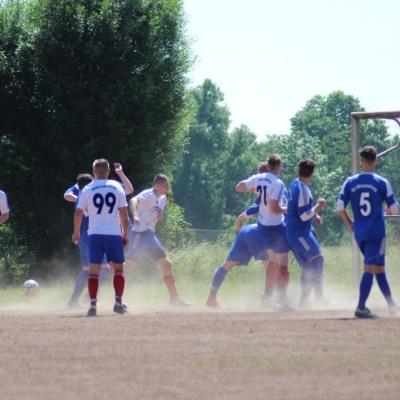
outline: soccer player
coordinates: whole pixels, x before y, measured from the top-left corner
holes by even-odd
[[[390,288],[385,271],[385,228],[383,208],[384,201],[392,213],[397,213],[399,208],[390,183],[384,178],[374,172],[378,162],[376,149],[371,146],[365,146],[360,152],[361,173],[350,177],[345,181],[337,203],[338,212],[350,231],[354,233],[355,239],[364,257],[364,272],[361,279],[360,286],[359,301],[355,313],[355,318],[374,318],[378,317],[365,306],[373,283],[373,276],[375,275],[379,287],[387,302],[390,311],[396,312],[396,306],[392,298]],[[348,215],[346,208],[350,202],[352,208],[354,221]]]
[[[303,159],[298,166],[298,178],[293,181],[290,186],[288,208],[286,219],[286,235],[292,251],[301,267],[301,292],[300,307],[304,307],[308,306],[311,289],[314,289],[314,293],[318,301],[323,301],[323,257],[321,253],[318,241],[312,229],[312,220],[315,219],[320,224],[322,221],[318,214],[319,210],[325,207],[326,203],[325,199],[319,198],[317,203],[313,205],[313,198],[309,187],[313,176],[315,165],[314,161],[309,159]]]
[[[87,283],[89,272],[88,235],[87,237],[88,223],[88,217],[83,214],[80,232],[80,238],[78,244],[82,269],[77,278],[74,287],[71,297],[68,303],[68,308],[76,308],[79,304],[79,298]],[[64,196],[65,200],[77,204],[77,200],[84,187],[93,180],[93,176],[89,174],[79,174],[77,178],[77,183],[65,191]],[[134,190],[130,181],[123,171],[122,165],[119,163],[114,163],[114,171],[121,181],[126,195],[132,194]],[[104,259],[100,270],[99,279],[100,284],[105,281],[108,275],[109,269]]]
[[[79,197],[77,206],[74,216],[74,231],[72,237],[73,243],[78,243],[80,236],[80,228],[84,211],[89,216],[88,238],[89,260],[89,268],[88,285],[90,300],[90,306],[87,316],[96,316],[96,309],[98,286],[98,276],[104,255],[109,263],[113,263],[114,277],[113,282],[115,293],[115,302],[113,312],[123,314],[127,312],[127,307],[123,304],[122,299],[125,284],[123,244],[128,242],[128,221],[127,204],[124,190],[119,182],[108,179],[110,171],[109,162],[105,159],[96,159],[93,164],[93,174],[95,179],[85,187]]]
[[[277,269],[275,268],[275,264],[268,261],[268,256],[262,257],[265,273],[265,282],[264,293],[262,296],[262,306],[271,306],[271,299],[274,292],[277,287],[279,277]],[[254,191],[258,196],[255,202],[236,218],[236,229],[238,233],[242,227],[245,221],[259,212],[259,207],[261,199],[261,194],[258,194],[257,190]],[[263,162],[259,164],[258,173],[265,173],[269,171],[268,162]]]
[[[288,255],[289,247],[286,239],[283,215],[287,209],[282,205],[285,189],[283,182],[279,178],[282,166],[282,162],[279,156],[271,155],[268,160],[269,172],[254,175],[246,180],[240,182],[235,186],[238,192],[252,191],[257,190],[260,196],[259,213],[257,225],[249,225],[242,228],[238,235],[225,263],[217,269],[214,275],[211,290],[206,304],[211,307],[219,307],[217,300],[217,293],[228,271],[238,264],[247,265],[252,256],[262,261],[267,269],[266,252],[268,252],[269,261],[268,268],[271,264],[277,273],[278,290],[279,290],[278,304],[286,308],[290,307],[287,297],[287,290],[289,274],[288,269]]]
[[[0,191],[0,214],[1,212],[0,219],[0,225],[6,223],[9,218],[10,212],[10,208],[9,208],[7,196],[5,192],[1,190]]]
[[[80,230],[80,237],[77,244],[79,249],[82,269],[77,277],[71,297],[68,303],[70,309],[79,307],[79,299],[87,283],[89,272],[88,234],[87,236],[88,224],[88,217],[83,214]],[[84,187],[94,179],[91,174],[84,173],[78,175],[76,184],[68,189],[64,194],[64,198],[68,201],[76,203],[77,200]],[[108,275],[109,270],[108,265],[103,263],[99,276],[99,280],[100,284],[104,282]]]
[[[157,222],[163,219],[165,206],[166,208],[167,200],[166,194],[169,190],[169,178],[163,174],[159,174],[154,177],[152,188],[143,191],[131,199],[130,206],[134,221],[130,237],[130,243],[126,255],[133,263],[138,260],[141,256],[146,255],[150,256],[161,268],[163,275],[163,279],[169,293],[170,301],[170,306],[191,306],[179,297],[172,271],[172,267],[171,263],[166,256],[164,249],[156,234],[155,229]]]

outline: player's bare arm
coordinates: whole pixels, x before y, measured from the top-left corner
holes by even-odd
[[[125,174],[124,175],[123,169],[121,164],[116,162],[115,164],[114,162],[114,170],[115,172],[119,177],[124,186],[124,190],[126,195],[129,195],[133,193],[134,191],[133,185],[132,185],[130,181]]]
[[[72,241],[75,245],[78,243],[80,236],[80,228],[82,220],[83,214],[83,210],[79,208],[78,207],[75,211],[74,216],[74,231],[72,237]]]
[[[243,182],[245,181],[241,181],[235,186],[235,190],[240,193],[248,191],[248,190],[245,183]]]
[[[138,206],[139,200],[135,198],[134,198],[130,200],[129,205],[130,203],[130,208],[134,221],[134,223],[138,225],[140,224],[140,220],[138,216]]]
[[[72,193],[65,193],[64,195],[64,199],[69,202],[74,203],[76,203],[78,198],[78,196],[77,196]]]
[[[287,207],[281,207],[279,203],[279,200],[270,199],[268,203],[268,207],[271,212],[277,214],[283,214],[287,213]]]
[[[10,213],[8,212],[4,213],[2,213],[0,217],[0,225],[6,223],[9,218]]]
[[[344,222],[351,232],[353,232],[353,222],[349,216],[346,210],[344,209],[338,211],[340,216]]]
[[[119,208],[119,214],[121,226],[121,234],[124,244],[127,244],[128,242],[128,216],[127,207],[123,207]]]

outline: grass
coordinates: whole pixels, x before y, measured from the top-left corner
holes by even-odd
[[[199,304],[203,304],[208,292],[213,274],[216,268],[223,264],[229,250],[228,244],[222,241],[212,244],[205,242],[187,247],[176,251],[170,252],[169,257],[172,262],[177,285],[184,298]],[[133,271],[128,268],[127,273],[127,287],[126,292],[133,301],[144,301],[154,305],[165,303],[167,295],[161,277],[160,269],[150,260],[145,260]],[[347,296],[354,296],[355,292],[352,288],[351,245],[344,244],[340,246],[326,246],[321,249],[325,259],[324,270],[325,284],[331,291],[343,293]],[[227,300],[237,298],[257,300],[264,289],[264,270],[260,262],[252,260],[248,266],[234,268],[227,276],[221,290],[221,296]],[[56,304],[66,304],[71,293],[73,285],[73,277],[69,276],[52,282],[41,282],[41,289],[40,300],[34,301],[45,304],[50,301]],[[397,265],[400,258],[400,250],[397,244],[387,244],[387,272],[395,297],[400,299],[400,294],[398,289],[400,280],[400,271]],[[0,307],[27,301],[26,297],[20,287],[9,287],[0,289]],[[293,298],[298,297],[300,269],[294,258],[290,255],[290,283],[289,292]],[[103,294],[112,299],[112,285],[105,285]]]

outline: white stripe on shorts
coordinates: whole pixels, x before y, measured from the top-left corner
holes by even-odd
[[[298,239],[300,243],[306,251],[310,250],[310,247],[306,240],[305,241],[304,237],[299,237]]]

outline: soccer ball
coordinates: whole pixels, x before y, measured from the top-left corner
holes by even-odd
[[[37,294],[39,290],[39,285],[37,281],[32,279],[28,279],[30,280],[25,281],[23,285],[22,285],[25,295],[32,297],[37,295]]]

